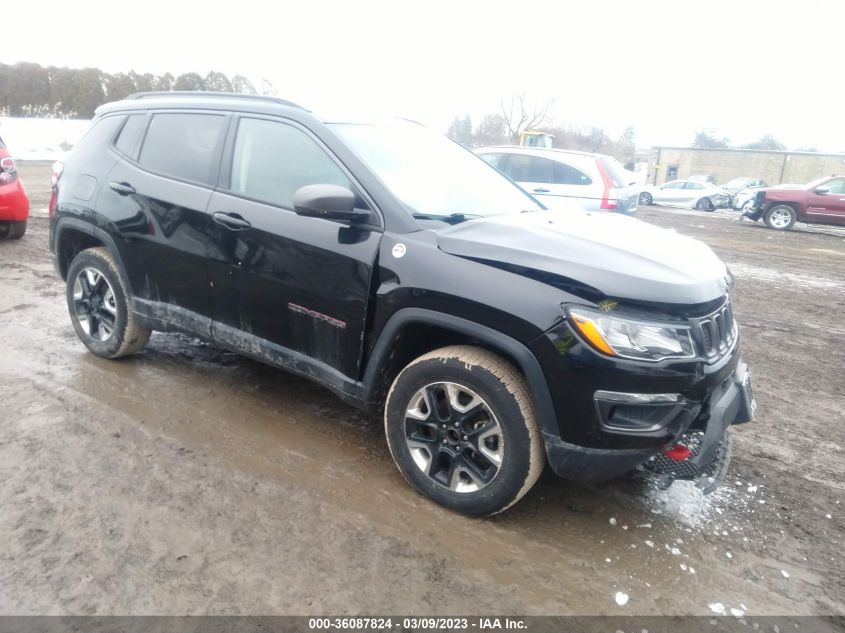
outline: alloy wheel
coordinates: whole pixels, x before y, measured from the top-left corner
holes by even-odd
[[[780,208],[772,211],[769,221],[774,228],[781,229],[786,228],[792,220],[792,214],[786,209]]]
[[[108,340],[114,332],[117,315],[117,308],[115,296],[112,288],[105,276],[97,269],[88,267],[81,270],[74,281],[73,294],[73,305],[74,315],[81,327],[91,338],[103,341]]]
[[[406,407],[405,418],[405,437],[407,445],[416,466],[431,479],[455,492],[462,493],[475,492],[486,487],[495,479],[503,462],[505,449],[503,431],[489,405],[471,389],[453,382],[438,382],[427,385],[415,393]]]

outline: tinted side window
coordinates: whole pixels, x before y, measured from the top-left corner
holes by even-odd
[[[553,183],[553,177],[554,163],[547,159],[519,154],[509,154],[504,170],[507,175],[514,181],[521,182]]]
[[[137,143],[143,132],[146,118],[144,114],[133,114],[128,117],[115,142],[115,148],[122,153],[134,159],[136,155]]]
[[[702,183],[694,182],[687,182],[685,187],[686,189],[697,190],[701,190],[705,188],[703,184]]]
[[[845,180],[833,180],[823,184],[822,183],[821,187],[828,188],[828,193],[833,194],[841,194],[845,193]]]
[[[554,162],[554,181],[556,184],[573,185],[588,185],[592,184],[592,179],[581,171],[564,163]]]
[[[673,182],[667,183],[662,187],[665,189],[683,189],[686,183],[682,181],[677,181],[679,182]]]
[[[142,166],[152,171],[199,183],[207,184],[211,183],[214,156],[223,133],[224,116],[207,114],[157,114],[153,116],[142,147],[139,162]]]
[[[480,157],[486,162],[492,166],[498,169],[502,169],[502,162],[503,154],[481,154]]]
[[[271,204],[293,209],[293,195],[300,187],[313,184],[334,184],[352,189],[352,184],[340,168],[307,134],[292,126],[277,122],[259,119],[243,118],[239,123],[232,164],[231,191]]]

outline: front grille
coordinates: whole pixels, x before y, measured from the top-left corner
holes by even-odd
[[[730,301],[726,300],[722,307],[710,314],[696,321],[696,329],[699,335],[699,341],[707,358],[712,359],[720,358],[732,348],[737,332],[732,313]]]

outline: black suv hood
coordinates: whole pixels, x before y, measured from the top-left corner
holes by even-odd
[[[491,217],[462,223],[438,231],[439,246],[444,252],[501,266],[534,270],[553,274],[596,289],[607,296],[642,301],[682,304],[704,303],[724,296],[728,287],[728,273],[725,265],[708,246],[697,240],[616,213],[571,211],[565,212],[544,211]]]

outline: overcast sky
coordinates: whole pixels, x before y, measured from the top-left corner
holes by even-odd
[[[266,77],[280,95],[315,109],[376,106],[382,111],[414,118],[444,131],[455,114],[471,113],[475,123],[514,90],[525,91],[539,101],[555,99],[553,114],[556,123],[602,127],[615,137],[629,124],[635,128],[639,145],[691,143],[696,129],[709,128],[741,145],[771,133],[790,147],[813,146],[821,150],[845,150],[845,65],[845,2],[660,1],[472,2],[459,0],[412,2],[331,1],[283,2],[240,0],[223,4],[175,0],[160,2],[18,0],[4,6],[1,62],[27,61],[70,67],[97,66],[109,72],[133,70],[158,74],[216,70],[248,76],[257,86]]]

